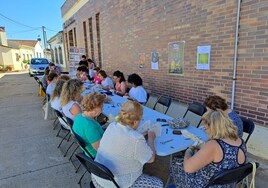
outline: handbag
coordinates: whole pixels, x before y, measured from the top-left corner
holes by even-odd
[[[249,175],[242,180],[239,187],[242,188],[255,188],[255,179],[257,166],[255,162],[250,162],[252,165],[252,175],[251,182],[249,182]]]

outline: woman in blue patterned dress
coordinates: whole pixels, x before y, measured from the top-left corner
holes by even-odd
[[[236,168],[245,163],[246,159],[246,146],[243,140],[238,137],[237,131],[237,127],[233,125],[232,121],[228,117],[228,116],[224,111],[220,110],[212,111],[214,110],[209,110],[204,114],[202,118],[205,125],[205,129],[210,139],[203,145],[199,147],[194,147],[192,146],[187,149],[183,160],[177,158],[172,161],[171,172],[176,187],[183,188],[204,188],[212,176],[217,173],[224,171],[224,170]],[[219,186],[212,186],[219,188],[225,188],[233,186],[231,185],[223,185]]]

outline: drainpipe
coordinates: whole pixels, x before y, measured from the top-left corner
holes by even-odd
[[[234,54],[233,67],[233,71],[232,86],[232,90],[231,103],[231,107],[232,111],[234,107],[235,89],[236,82],[237,64],[237,54],[238,44],[239,26],[240,16],[241,0],[237,0],[238,4],[237,5],[237,13],[236,20],[235,37],[235,43]]]

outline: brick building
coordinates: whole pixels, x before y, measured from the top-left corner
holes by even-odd
[[[214,93],[221,95],[227,99],[234,108],[242,115],[252,119],[264,128],[268,126],[268,23],[268,0],[252,0],[234,1],[218,0],[210,1],[206,0],[202,1],[194,0],[186,1],[168,0],[170,1],[150,0],[143,1],[137,0],[108,0],[104,1],[82,0],[66,0],[62,7],[62,13],[64,24],[65,41],[67,48],[72,45],[85,48],[88,56],[96,60],[97,64],[110,74],[118,69],[128,75],[135,72],[142,76],[146,89],[155,94],[162,94],[167,95],[178,101],[189,103],[193,101],[203,102],[209,94]],[[210,70],[203,70],[197,69],[197,46],[211,45],[210,62]],[[180,44],[182,49],[178,60],[180,71],[172,74],[171,68],[169,44],[174,42]],[[151,65],[151,55],[153,51],[157,52],[159,59],[158,70],[152,70]],[[238,28],[237,33],[237,50],[235,50],[236,28]],[[233,83],[235,90],[232,95]],[[237,17],[239,22],[237,27]]]

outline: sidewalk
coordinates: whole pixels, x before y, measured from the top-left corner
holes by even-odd
[[[56,147],[60,140],[61,139],[55,137],[56,131],[52,129],[52,121],[44,121],[41,110],[42,102],[42,98],[38,97],[38,87],[34,79],[30,77],[27,73],[23,74],[18,73],[14,74],[8,74],[0,78],[0,115],[1,119],[0,126],[0,184],[0,188],[31,188],[44,187],[48,188],[63,187],[68,187],[72,188],[79,187],[77,182],[81,175],[82,171],[80,171],[80,174],[76,174],[74,168],[67,158],[64,158],[62,152]]]
[[[14,74],[8,74],[4,76],[0,74],[0,115],[1,119],[0,124],[0,187],[7,188],[35,188],[39,187],[54,188],[62,187],[67,188],[72,188],[79,187],[77,183],[84,170],[80,170],[76,175],[73,165],[68,161],[68,157],[64,158],[62,153],[57,147],[60,139],[55,137],[56,131],[51,129],[53,121],[49,121],[43,120],[41,109],[42,105],[42,98],[38,96],[38,86],[34,79],[26,73],[16,73]],[[168,157],[157,157],[156,163],[147,165],[144,170],[153,175],[157,175],[165,181],[168,173]],[[265,161],[251,155],[251,160],[260,162],[260,167],[257,171],[256,188],[264,188],[268,187],[268,161]]]

